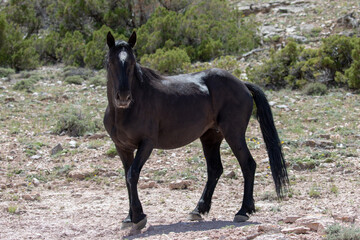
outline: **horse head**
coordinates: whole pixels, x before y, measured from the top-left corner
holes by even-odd
[[[134,31],[128,41],[116,41],[110,31],[107,36],[107,44],[109,48],[107,63],[107,75],[108,81],[107,85],[108,89],[108,93],[115,107],[124,109],[130,107],[131,103],[133,100],[132,91],[132,87],[135,80],[138,74],[136,59],[134,54],[133,49],[136,43],[136,34]]]

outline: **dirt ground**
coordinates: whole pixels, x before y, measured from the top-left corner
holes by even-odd
[[[62,66],[42,68],[36,73],[44,77],[37,84],[35,92],[28,93],[11,90],[17,78],[0,80],[0,239],[202,239],[323,239],[329,226],[335,224],[360,227],[360,95],[343,89],[333,90],[326,96],[318,97],[305,96],[300,92],[283,91],[267,93],[272,106],[276,124],[283,142],[283,147],[288,166],[290,185],[288,195],[281,201],[277,200],[265,149],[258,123],[252,118],[247,134],[248,145],[257,164],[254,193],[256,211],[246,223],[233,223],[233,217],[240,208],[243,194],[243,180],[240,168],[226,143],[222,144],[221,149],[224,171],[215,191],[210,212],[201,222],[190,222],[187,218],[199,199],[206,181],[206,166],[199,141],[175,150],[155,150],[141,172],[139,195],[148,218],[147,226],[142,231],[121,230],[121,222],[128,214],[128,200],[123,171],[120,159],[106,154],[113,144],[103,128],[94,134],[79,137],[52,134],[61,107],[74,105],[93,110],[94,117],[101,120],[106,104],[105,87],[94,88],[85,84],[78,86],[64,84],[59,76]],[[256,18],[263,20],[263,25],[274,24],[283,30],[280,35],[288,33],[295,26],[304,26],[314,22],[316,30],[323,29],[309,44],[316,45],[316,39],[341,30],[335,26],[337,18],[353,10],[359,12],[360,7],[358,1],[295,1],[305,3],[304,9],[295,14],[259,13]],[[173,189],[172,184],[178,180],[187,185],[186,189]],[[64,149],[54,155],[50,153],[59,143]]]

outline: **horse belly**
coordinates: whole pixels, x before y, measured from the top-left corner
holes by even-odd
[[[212,119],[212,117],[200,111],[200,112],[185,116],[180,114],[176,116],[169,117],[169,118],[166,122],[161,124],[160,126],[158,138],[158,144],[157,148],[166,149],[171,149],[181,147],[192,142],[203,135],[210,128],[214,127],[215,123]]]

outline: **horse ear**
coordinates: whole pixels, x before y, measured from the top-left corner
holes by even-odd
[[[134,30],[133,32],[128,41],[128,42],[132,49],[135,45],[136,43],[136,33]]]
[[[115,46],[115,40],[113,36],[110,31],[109,31],[107,35],[107,44],[109,48],[111,48]]]

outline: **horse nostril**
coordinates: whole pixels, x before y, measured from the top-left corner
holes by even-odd
[[[126,99],[128,101],[132,100],[131,99],[130,95],[128,95]]]

